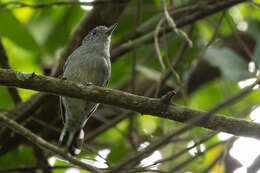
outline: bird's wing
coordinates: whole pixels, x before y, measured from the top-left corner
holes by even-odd
[[[64,125],[65,123],[65,109],[64,105],[62,101],[62,97],[60,95],[60,106],[62,121]]]
[[[86,123],[90,118],[91,116],[96,110],[99,105],[100,104],[96,104],[91,110],[88,115],[86,119],[83,124],[83,128],[84,127]],[[87,104],[89,104],[88,102]]]
[[[81,47],[79,47],[72,52],[68,57],[65,63],[64,64],[63,69],[63,73],[67,67],[72,62],[70,61],[74,61],[72,59],[76,58],[74,57],[78,57],[82,56],[82,53],[85,53],[81,51],[84,50],[83,47],[79,46]]]

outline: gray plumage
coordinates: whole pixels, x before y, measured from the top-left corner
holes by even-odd
[[[63,78],[67,80],[73,81],[84,85],[88,85],[92,84],[105,87],[108,83],[110,78],[111,69],[110,54],[109,52],[112,32],[115,28],[117,24],[115,24],[107,28],[108,27],[103,26],[99,26],[90,31],[86,37],[82,40],[82,45],[73,52],[68,58],[64,67]],[[81,144],[84,138],[84,134],[82,129],[87,121],[96,109],[98,106],[98,104],[90,101],[67,97],[61,97],[61,109],[64,125],[62,133],[60,137],[59,144],[66,147],[71,154],[78,154],[80,151]]]

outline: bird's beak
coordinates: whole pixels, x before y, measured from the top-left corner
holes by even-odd
[[[116,27],[117,27],[118,23],[116,23],[112,25],[106,30],[108,31],[105,32],[107,36],[111,35]]]

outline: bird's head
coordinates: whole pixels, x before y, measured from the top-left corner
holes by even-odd
[[[103,26],[98,26],[91,30],[85,37],[82,42],[83,45],[95,44],[104,43],[108,43],[109,45],[111,38],[111,36],[113,32],[117,25],[117,22],[109,27]]]

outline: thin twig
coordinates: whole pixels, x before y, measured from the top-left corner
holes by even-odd
[[[16,122],[21,123],[23,122],[29,117],[33,114],[34,114],[37,109],[48,99],[49,99],[54,96],[51,96],[47,94],[39,93],[41,94],[36,94],[34,95],[28,100],[24,102],[23,102],[7,112],[8,117],[14,119]],[[0,130],[0,137],[1,139],[0,144],[4,144],[9,138],[10,134],[11,136],[11,131],[8,129],[4,127]]]
[[[226,14],[226,10],[224,10],[221,15],[220,19],[219,19],[216,27],[214,28],[216,28],[214,33],[209,42],[207,43],[206,48],[207,48],[214,42],[217,37],[218,36],[220,27]]]
[[[155,48],[159,62],[163,71],[165,70],[165,64],[164,64],[160,49],[158,37],[159,33],[161,29],[160,30],[162,23],[163,25],[164,20],[162,19],[161,19],[156,27],[154,34],[154,42]]]
[[[61,129],[59,129],[56,127],[52,125],[51,124],[39,119],[36,117],[33,116],[29,118],[31,119],[31,120],[37,123],[45,128],[52,130],[52,131],[60,133],[61,131]]]
[[[176,56],[173,60],[172,65],[171,63],[172,68],[176,68],[179,63],[180,63],[182,58],[183,58],[188,47],[188,44],[185,40],[181,45],[179,50]],[[156,87],[156,92],[155,96],[158,97],[160,92],[160,88],[162,88],[166,85],[165,84],[171,76],[172,72],[171,70],[167,70],[164,75],[165,76],[162,76],[160,81]],[[190,38],[192,34],[194,29],[194,25],[193,24],[190,28],[189,32],[188,34]]]
[[[132,86],[131,91],[133,93],[135,93],[136,87],[136,78],[137,74],[136,67],[136,54],[137,54],[136,50],[133,50],[132,59],[132,67],[131,82],[131,88]],[[142,2],[142,1],[143,0],[138,0],[137,3],[136,15],[135,22],[135,29],[139,26],[141,19]]]
[[[114,128],[118,133],[122,135],[122,137],[127,138],[128,137],[126,133],[117,127],[115,125]],[[98,120],[99,120],[103,122],[105,124],[110,124],[108,119],[104,117],[100,116],[99,115]],[[97,117],[98,116],[94,117],[97,118]]]
[[[235,39],[237,40],[240,45],[244,50],[250,59],[254,64],[255,67],[254,72],[256,75],[257,71],[258,69],[259,71],[259,66],[257,62],[256,61],[256,57],[254,57],[253,52],[250,51],[248,47],[240,37],[234,29],[229,19],[230,18],[226,18],[226,20],[229,26],[233,32],[231,33],[234,33]]]
[[[84,169],[97,173],[101,172],[96,168],[92,166],[77,160],[66,152],[66,150],[59,148],[54,145],[49,143],[42,138],[38,136],[29,130],[10,119],[4,115],[0,115],[0,123],[26,138],[34,144],[43,149],[49,151],[54,154],[58,154],[71,163],[76,165]]]
[[[105,158],[96,151],[95,152],[95,148],[94,150],[90,145],[84,144],[84,146],[89,152],[90,150],[90,152],[95,154],[102,159],[105,163],[106,164],[107,164],[109,168],[110,166],[110,165],[108,161],[105,159],[107,158]],[[95,158],[94,161],[97,161]]]
[[[121,114],[115,118],[109,121],[98,128],[96,130],[92,131],[86,135],[85,141],[90,141],[92,140],[97,136],[102,133],[106,130],[114,126],[118,123],[125,119],[133,114],[133,112],[130,113],[122,114]]]
[[[168,53],[167,46],[167,42],[165,34],[165,30],[164,29],[163,36],[164,34],[163,39],[164,41],[165,55],[167,62],[167,64],[169,68],[172,73],[173,76],[175,76],[178,86],[178,89],[175,90],[177,91],[176,94],[180,89],[180,92],[183,98],[185,106],[186,104],[186,93],[184,87],[184,85],[181,80],[180,76],[176,71],[172,65],[169,58]]]
[[[32,171],[38,169],[44,170],[45,169],[51,170],[56,169],[61,169],[74,168],[71,166],[32,166],[30,167],[26,167],[16,168],[4,169],[0,170],[0,173],[15,172],[25,172]]]
[[[0,9],[10,9],[23,8],[27,7],[28,8],[32,8],[36,9],[43,8],[48,8],[58,6],[67,6],[80,5],[84,6],[97,5],[102,5],[107,2],[99,0],[97,1],[89,2],[71,1],[60,1],[49,3],[45,3],[31,4],[18,1],[12,1],[4,3],[0,3]],[[115,3],[117,4],[112,4],[115,5],[123,5],[123,3]],[[10,6],[13,8],[8,8]]]
[[[142,172],[140,173],[144,172],[157,173],[169,173],[169,172],[153,169],[149,169],[139,168],[135,168],[133,169],[128,170],[124,170],[123,169],[124,173],[133,173]]]
[[[192,114],[189,114],[189,109],[174,105],[167,105],[166,107],[162,104],[160,99],[154,99],[145,97],[105,88],[98,87],[93,85],[88,87],[72,82],[34,74],[34,76],[26,80],[22,77],[26,74],[12,70],[0,69],[0,83],[2,84],[34,89],[43,91],[52,92],[62,95],[90,100],[91,101],[111,104],[125,108],[153,115],[159,115],[163,118],[169,118],[173,116],[179,117],[181,121],[187,123],[187,125],[180,128],[162,138],[146,148],[141,152],[135,153],[135,155],[129,155],[128,158],[112,168],[112,172],[120,169],[132,162],[135,163],[156,149],[161,147],[166,144],[174,137],[186,131],[195,125],[200,125],[206,127],[213,123],[215,129],[220,130],[220,126],[225,122],[219,120],[224,120],[229,125],[224,128],[228,128],[228,131],[222,128],[221,130],[237,135],[249,134],[253,137],[259,136],[259,124],[251,122],[229,118],[229,121],[224,117],[213,115],[215,113],[220,109],[233,103],[239,100],[244,96],[251,92],[253,87],[259,83],[260,79],[259,79],[253,84],[243,89],[237,94],[221,103],[206,113],[204,112],[192,110]],[[28,131],[24,131],[24,127],[14,128],[16,130],[27,137],[28,139],[44,146],[53,151],[59,151],[63,154],[63,150],[57,149],[58,148],[53,149],[53,145],[47,145],[43,139],[37,136],[27,135]],[[5,125],[11,124],[8,128],[12,128],[15,122],[9,119],[4,116],[0,116],[0,119],[6,122]],[[235,125],[239,125],[239,130],[232,125],[230,121],[236,121]],[[66,155],[65,155],[65,159],[76,162]],[[249,125],[245,128],[245,124]],[[43,82],[46,85],[42,85]]]
[[[208,151],[212,149],[213,149],[219,145],[226,143],[226,141],[220,141],[220,142],[213,144],[208,147],[207,148],[204,152],[200,152],[193,157],[187,159],[183,161],[179,164],[170,169],[169,173],[170,172],[173,173],[186,166],[190,163],[196,159],[200,156],[207,152]]]
[[[6,52],[2,43],[1,36],[0,39],[0,67],[3,68],[7,69],[11,69],[8,59]],[[13,87],[8,87],[8,91],[13,101],[16,105],[22,102],[22,100],[17,89]]]
[[[167,135],[160,139],[162,140],[157,141],[151,145],[150,145],[141,152],[135,153],[135,155],[129,155],[126,159],[122,160],[119,164],[115,166],[111,169],[110,173],[114,173],[123,168],[130,163],[138,163],[139,161],[140,160],[148,155],[153,151],[167,144],[170,139],[179,135],[188,130],[192,128],[195,124],[202,123],[207,119],[209,119],[219,110],[237,101],[252,91],[252,88],[259,83],[260,79],[258,81],[246,88],[245,88],[237,94],[222,102],[216,106],[214,107],[206,113],[204,115],[196,117],[192,119],[188,120],[187,124],[184,126]]]
[[[149,167],[159,164],[169,161],[170,161],[174,160],[178,158],[182,155],[186,153],[190,150],[205,142],[209,140],[217,134],[218,133],[214,132],[210,134],[204,138],[203,138],[199,141],[197,142],[193,145],[184,149],[173,155],[166,158],[161,159],[155,162],[155,163],[148,166]]]
[[[202,122],[194,124],[195,125],[215,130],[219,130],[236,135],[243,136],[248,136],[257,138],[260,137],[259,132],[259,124],[240,119],[236,119],[224,116],[219,116],[215,114],[210,117],[205,118],[204,115],[207,116],[215,112],[219,109],[240,99],[247,94],[251,92],[253,87],[259,83],[260,79],[258,79],[251,85],[243,89],[236,95],[227,100],[208,112],[196,110],[177,105],[168,105],[162,104],[161,100],[132,94],[118,90],[100,87],[94,85],[88,86],[84,86],[73,82],[35,74],[34,77],[28,80],[21,78],[24,74],[24,73],[12,70],[0,69],[0,85],[10,86],[14,86],[23,88],[36,90],[44,92],[55,93],[54,94],[83,99],[87,99],[94,102],[102,103],[116,106],[144,114],[151,115],[176,121],[190,123],[188,120],[204,117]]]
[[[243,2],[247,2],[249,0],[217,0],[219,1],[203,0],[203,8],[201,7],[201,3],[194,5],[195,4],[180,6],[182,7],[176,7],[169,11],[174,19],[176,16],[176,26],[179,28],[195,22],[206,17],[238,4]],[[117,60],[130,51],[144,45],[148,43],[153,43],[154,39],[154,26],[164,17],[163,13],[160,13],[152,18],[144,24],[146,26],[140,25],[140,28],[144,28],[140,33],[138,32],[133,34],[126,38],[122,38],[123,41],[119,41],[116,45],[118,47],[113,48],[111,52],[111,61],[113,62]],[[171,32],[168,29],[167,32]]]
[[[193,45],[192,41],[191,41],[186,33],[180,29],[177,28],[177,26],[174,21],[172,17],[170,16],[168,11],[167,8],[166,3],[165,5],[164,0],[162,0],[160,1],[163,7],[164,12],[166,20],[168,23],[172,28],[176,34],[181,36],[187,41],[189,46],[192,47]]]

